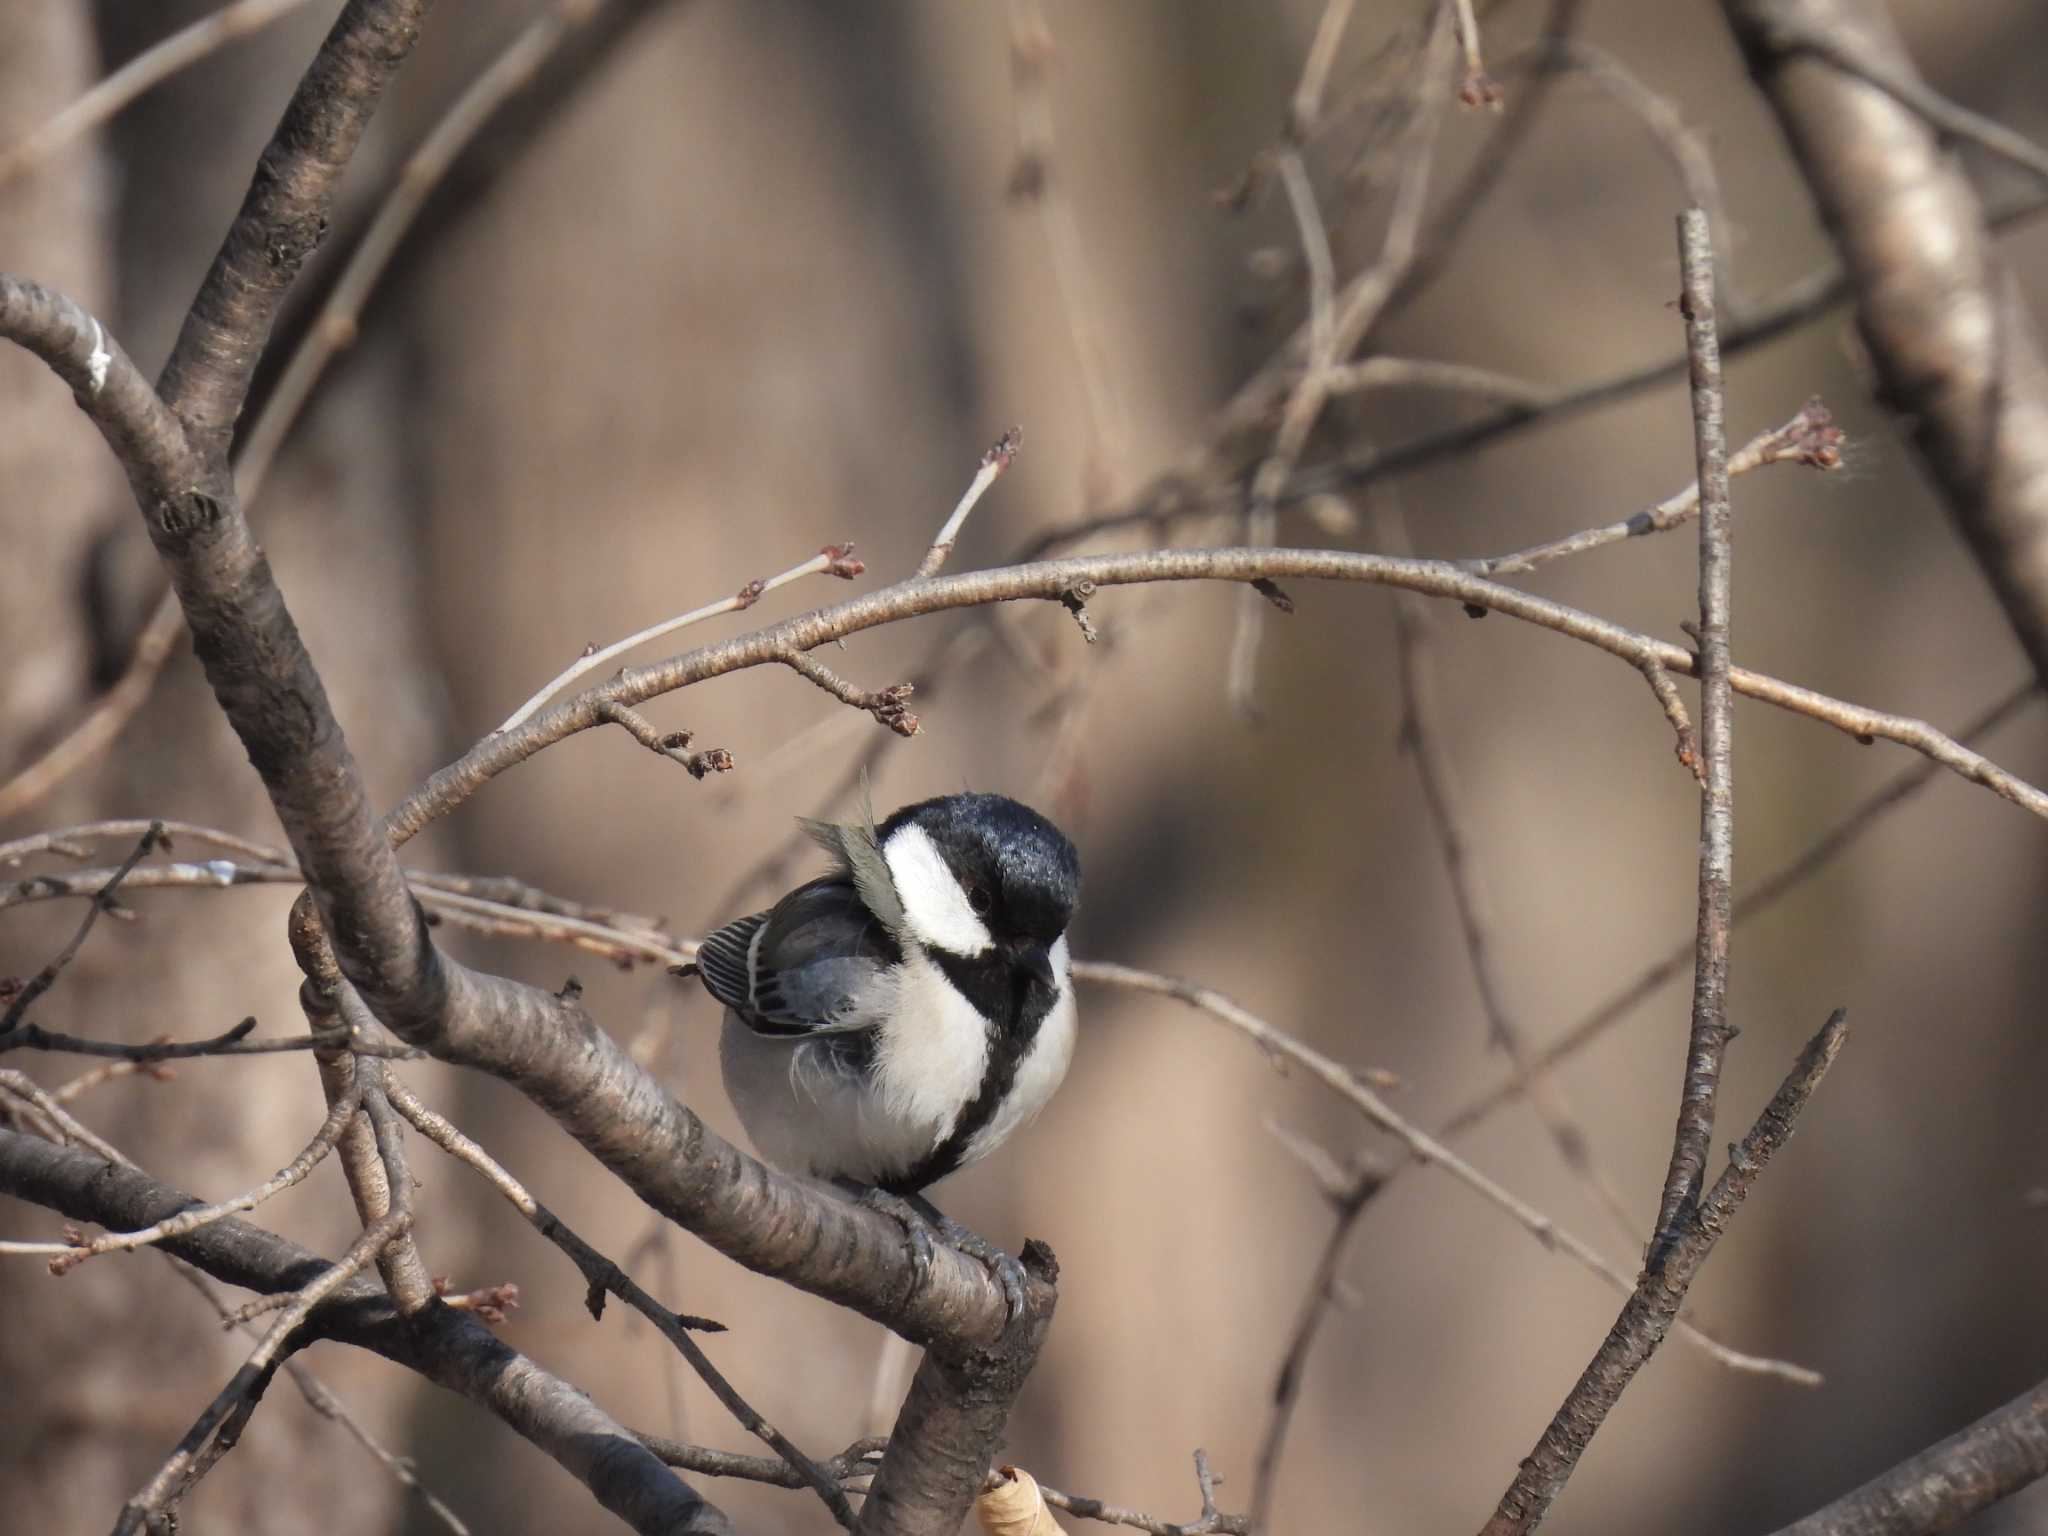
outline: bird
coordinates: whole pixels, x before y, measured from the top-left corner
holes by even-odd
[[[963,792],[907,804],[877,825],[868,806],[852,825],[799,818],[804,829],[833,857],[833,870],[792,889],[768,909],[731,922],[702,940],[694,965],[705,989],[725,1008],[719,1053],[725,1089],[747,1135],[763,1158],[789,1173],[829,1183],[903,1224],[919,1283],[930,1274],[934,1238],[984,1263],[1002,1288],[1013,1320],[1024,1305],[1024,1271],[1008,1254],[932,1207],[922,1191],[991,1153],[1038,1114],[1066,1076],[1078,1033],[1067,934],[1080,893],[1080,861],[1071,841],[1039,812],[1000,794]]]

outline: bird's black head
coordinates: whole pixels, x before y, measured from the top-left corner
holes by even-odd
[[[967,956],[985,948],[1046,950],[1064,933],[1079,897],[1080,859],[1071,842],[1042,815],[1013,800],[994,794],[962,793],[911,804],[894,813],[877,831],[913,935],[928,946]]]

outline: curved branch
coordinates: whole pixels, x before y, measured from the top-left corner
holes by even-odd
[[[789,650],[804,651],[886,623],[960,608],[1031,599],[1057,601],[1086,582],[1101,587],[1168,581],[1230,581],[1286,578],[1349,581],[1400,588],[1520,619],[1591,644],[1640,669],[1650,661],[1670,672],[1696,675],[1693,652],[1564,605],[1471,574],[1448,562],[1325,550],[1270,548],[1168,549],[1047,561],[895,585],[642,668],[632,669],[547,711],[517,730],[488,737],[417,789],[386,819],[393,841],[402,843],[463,801],[487,780],[572,734],[601,724],[607,702],[633,704],[751,666],[779,662]],[[1747,669],[1731,668],[1734,692],[1816,718],[1860,739],[1884,738],[1912,747],[2039,816],[2048,817],[2048,796],[1923,722],[1864,708]]]
[[[600,1503],[643,1534],[727,1536],[731,1526],[577,1387],[543,1370],[463,1312],[437,1304],[402,1322],[380,1285],[360,1274],[337,1288],[307,1319],[310,1336],[356,1345],[412,1370],[484,1407],[583,1481]],[[111,1166],[98,1155],[0,1129],[0,1191],[80,1220],[123,1229],[151,1225],[198,1203],[192,1197],[131,1167]],[[271,1296],[300,1291],[331,1267],[325,1259],[261,1228],[231,1216],[163,1242],[162,1248],[224,1282]]]
[[[0,272],[0,334],[39,357],[72,388],[78,404],[98,428],[125,472],[139,499],[151,499],[183,488],[198,473],[182,424],[96,317],[65,295],[20,276]]]

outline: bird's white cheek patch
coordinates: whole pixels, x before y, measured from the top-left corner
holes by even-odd
[[[962,956],[978,955],[989,949],[994,941],[987,927],[969,906],[966,895],[935,844],[921,827],[910,825],[898,829],[889,839],[883,853],[903,905],[911,934],[923,943]]]

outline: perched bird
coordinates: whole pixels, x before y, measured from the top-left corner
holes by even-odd
[[[720,1050],[725,1087],[748,1135],[764,1158],[791,1173],[831,1181],[903,1221],[920,1271],[930,1268],[932,1235],[987,1264],[1004,1288],[1013,1316],[1023,1305],[1023,1275],[1015,1261],[929,1205],[920,1192],[992,1151],[1042,1109],[1067,1072],[1075,1041],[1076,1017],[1065,934],[1079,894],[1079,859],[1070,841],[1039,813],[1000,795],[962,792],[905,806],[879,824],[803,823],[834,858],[838,868],[791,891],[771,908],[728,924],[703,940],[695,963],[706,989],[727,1008]]]

